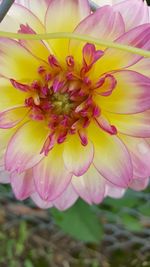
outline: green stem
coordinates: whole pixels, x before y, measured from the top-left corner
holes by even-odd
[[[85,42],[93,43],[96,45],[104,46],[105,47],[112,48],[140,55],[144,57],[150,57],[150,51],[145,50],[138,48],[126,45],[121,44],[116,42],[107,41],[102,39],[101,40],[97,38],[91,37],[87,35],[82,35],[74,33],[62,32],[56,33],[36,34],[22,34],[7,32],[0,32],[0,36],[2,37],[19,39],[26,40],[41,40],[60,39],[72,39]]]
[[[2,21],[10,8],[14,2],[16,0],[3,0],[0,6],[0,23]]]

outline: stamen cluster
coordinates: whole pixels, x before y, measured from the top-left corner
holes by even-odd
[[[42,151],[46,156],[56,143],[60,144],[64,142],[68,134],[73,134],[77,133],[83,146],[87,145],[88,141],[86,130],[92,119],[95,119],[99,117],[101,112],[99,107],[98,107],[93,99],[94,94],[96,94],[97,89],[103,86],[107,78],[107,82],[113,82],[113,86],[105,92],[101,91],[101,95],[108,96],[116,84],[111,75],[106,75],[105,77],[101,77],[96,84],[92,84],[91,80],[89,79],[88,74],[93,65],[103,54],[101,50],[96,51],[95,46],[91,44],[86,44],[83,49],[83,61],[80,72],[76,72],[75,62],[73,56],[67,56],[64,68],[53,54],[48,57],[48,65],[38,67],[38,79],[34,80],[31,84],[23,84],[11,79],[11,82],[15,88],[27,92],[28,96],[25,100],[25,106],[29,107],[30,109],[29,115],[32,120],[46,120],[48,126],[50,130],[50,133],[43,147]]]

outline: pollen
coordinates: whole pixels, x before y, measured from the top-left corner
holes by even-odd
[[[56,114],[67,114],[65,115],[69,114],[69,113],[72,109],[74,105],[72,101],[70,101],[69,95],[66,93],[63,94],[58,92],[58,93],[53,94],[53,96],[51,98],[53,109],[54,109]]]

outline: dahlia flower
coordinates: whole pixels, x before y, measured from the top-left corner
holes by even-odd
[[[62,210],[69,208],[80,197],[90,204],[99,203],[108,195],[114,197],[120,197],[129,186],[137,191],[146,187],[150,173],[150,110],[150,59],[128,51],[111,48],[85,41],[65,38],[43,40],[15,39],[0,37],[0,132],[1,140],[0,144],[1,158],[1,182],[9,182],[17,198],[21,200],[31,197],[39,207],[47,208],[54,206]],[[92,14],[88,0],[18,0],[12,7],[0,25],[1,31],[23,34],[39,34],[65,32],[78,34],[105,40],[148,50],[150,49],[150,32],[149,13],[147,5],[140,0],[126,0],[118,4],[102,6]],[[101,1],[104,5],[106,1]]]

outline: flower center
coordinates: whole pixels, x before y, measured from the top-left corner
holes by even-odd
[[[74,106],[72,101],[70,101],[69,94],[65,93],[59,93],[60,92],[53,94],[53,95],[50,100],[52,101],[53,108],[56,114],[60,115],[61,114],[67,114],[65,115],[69,114],[69,113],[73,107]]]
[[[96,94],[101,94],[102,96],[106,96],[110,95],[116,84],[116,83],[112,75],[105,75],[104,77],[100,77],[99,81],[95,84],[89,79],[88,74],[95,62],[103,55],[103,51],[96,51],[95,46],[90,44],[86,44],[83,49],[83,62],[80,69],[76,68],[74,59],[71,55],[66,57],[66,65],[60,64],[55,56],[50,55],[48,59],[48,64],[44,66],[40,66],[38,69],[38,79],[34,80],[31,84],[23,84],[11,79],[11,82],[14,87],[27,93],[27,96],[25,100],[25,105],[30,109],[29,115],[32,120],[45,120],[50,131],[50,133],[43,147],[42,151],[46,154],[51,150],[56,143],[63,143],[67,137],[67,135],[78,134],[81,141],[82,145],[87,145],[88,141],[86,130],[92,119],[97,119],[100,115],[101,111],[95,102],[93,96]],[[101,93],[99,93],[99,88],[101,88]],[[106,122],[104,122],[105,126]]]

